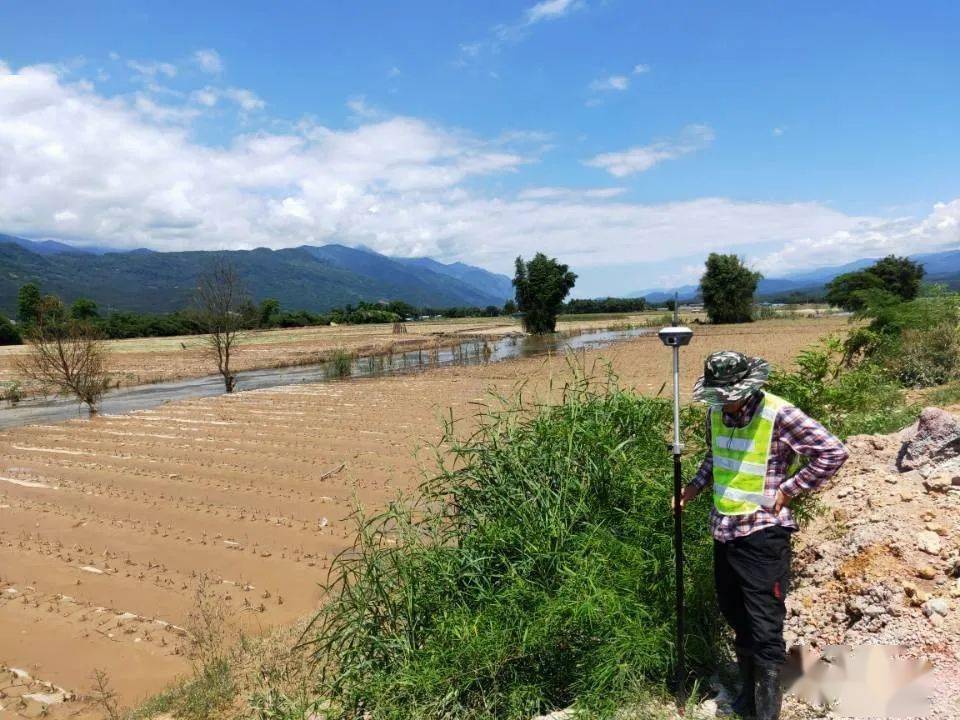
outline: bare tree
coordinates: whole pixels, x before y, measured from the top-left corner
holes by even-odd
[[[232,393],[236,386],[236,376],[231,368],[232,357],[243,338],[244,330],[251,324],[249,315],[252,304],[249,294],[234,265],[222,257],[216,261],[211,270],[199,278],[196,294],[199,320],[206,333],[202,339],[207,355],[216,361],[218,370],[224,380],[226,393]]]
[[[87,406],[91,415],[97,414],[99,402],[109,386],[109,375],[106,369],[107,352],[103,340],[103,335],[90,321],[80,321],[66,318],[61,302],[56,297],[48,297],[43,300],[35,321],[25,336],[30,347],[29,353],[17,363],[21,374],[39,384],[46,390],[52,390],[61,395],[72,395]]]

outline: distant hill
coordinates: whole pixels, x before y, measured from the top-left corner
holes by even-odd
[[[860,270],[876,262],[877,258],[858,260],[842,265],[821,268],[776,278],[763,278],[758,285],[757,298],[767,300],[778,300],[787,299],[791,296],[805,296],[818,297],[824,295],[826,284],[839,275],[845,273]],[[953,288],[960,288],[960,249],[941,252],[910,255],[911,259],[922,264],[926,271],[925,282],[946,284]],[[698,285],[687,285],[672,289],[653,289],[643,290],[632,293],[629,297],[643,297],[652,303],[661,303],[674,297],[674,292],[678,292],[681,301],[688,301],[698,299]]]
[[[79,297],[90,297],[105,310],[131,310],[143,312],[167,312],[182,308],[190,302],[197,278],[220,255],[227,255],[233,261],[256,300],[275,297],[285,308],[320,311],[361,301],[402,300],[418,306],[473,306],[502,305],[512,294],[509,278],[459,263],[447,265],[425,258],[411,260],[391,258],[372,251],[339,245],[309,246],[282,250],[161,252],[140,249],[128,252],[88,251],[53,241],[36,242],[0,234],[0,313],[13,314],[20,285],[36,280],[46,292],[55,293],[69,303]]]

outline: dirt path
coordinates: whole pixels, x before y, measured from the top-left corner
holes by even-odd
[[[544,395],[567,372],[565,359],[554,357],[430,371],[419,375],[285,387],[169,404],[153,410],[0,432],[0,663],[73,692],[88,692],[93,669],[104,669],[125,705],[158,691],[187,670],[184,631],[200,575],[210,576],[214,592],[248,631],[257,632],[295,621],[316,609],[329,560],[353,538],[347,519],[356,501],[377,508],[400,490],[415,487],[421,472],[414,449],[439,437],[440,416],[470,417],[488,398],[491,385],[506,392],[525,380],[526,393]],[[842,325],[823,322],[791,321],[699,332],[685,358],[684,380],[691,385],[705,352],[731,346],[787,363],[797,350]],[[655,392],[669,376],[670,356],[655,338],[643,337],[582,356],[587,363],[608,358],[627,385],[645,393]],[[0,718],[35,711],[31,703],[0,698]],[[12,693],[39,686],[22,681]]]

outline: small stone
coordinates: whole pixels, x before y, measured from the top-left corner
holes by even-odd
[[[946,616],[949,612],[950,608],[948,602],[941,598],[932,598],[923,605],[924,614],[930,617],[935,614]]]
[[[933,614],[935,615],[929,616],[929,622],[936,627],[938,627],[942,625],[944,621],[944,617],[938,614]]]
[[[923,485],[928,492],[935,493],[945,493],[948,489],[952,487],[952,478],[950,474],[940,474],[929,477],[923,481]]]
[[[841,499],[847,496],[851,493],[853,488],[849,486],[845,486],[838,491],[837,497]]]
[[[949,533],[948,528],[941,524],[931,522],[927,523],[925,527],[927,531],[933,532],[942,537],[946,537]]]
[[[882,615],[886,613],[885,607],[878,605],[874,604],[872,605],[868,605],[863,611],[865,615],[872,617],[876,617]]]
[[[913,597],[917,592],[917,587],[915,583],[907,581],[903,581],[902,587],[904,594],[908,597]]]
[[[920,578],[925,579],[931,580],[937,576],[937,572],[931,565],[925,565],[917,570],[917,574]]]
[[[937,555],[941,552],[942,546],[939,536],[934,532],[926,530],[918,533],[916,541],[918,549],[932,555]]]
[[[705,717],[717,717],[719,708],[716,701],[712,699],[707,699],[700,704],[700,714]]]

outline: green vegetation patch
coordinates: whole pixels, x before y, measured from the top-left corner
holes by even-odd
[[[331,570],[331,598],[304,636],[323,677],[319,695],[334,702],[335,716],[353,718],[362,710],[378,720],[418,717],[455,718],[524,718],[570,704],[601,713],[664,683],[673,664],[674,608],[671,496],[673,463],[665,442],[670,431],[671,409],[667,402],[626,393],[609,374],[598,383],[578,374],[556,406],[540,407],[507,404],[481,414],[477,431],[463,439],[450,422],[441,446],[439,474],[422,485],[416,498],[398,500],[376,517],[357,516],[359,532],[354,548],[338,557]],[[689,508],[686,525],[689,620],[688,651],[696,668],[710,665],[716,639],[707,502]],[[688,409],[684,426],[701,432],[702,413]],[[687,456],[686,474],[694,473],[700,452]],[[703,445],[700,436],[688,438],[695,448]]]

